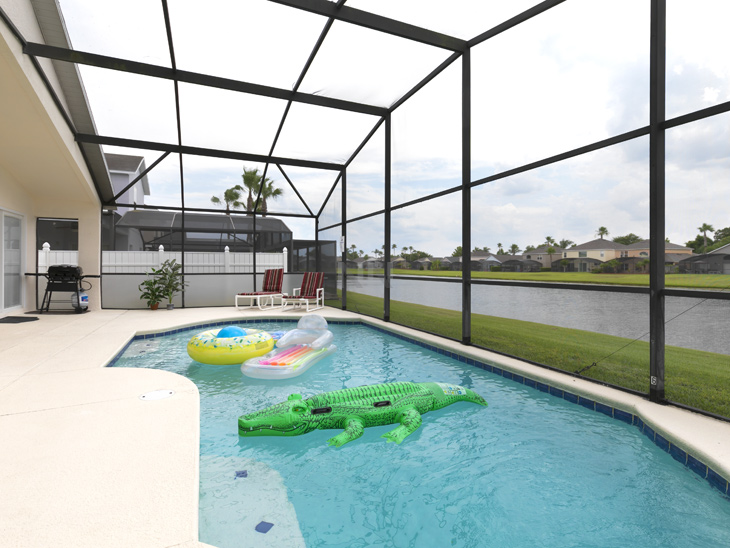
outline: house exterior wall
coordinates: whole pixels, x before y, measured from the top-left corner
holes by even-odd
[[[604,262],[621,257],[621,250],[613,249],[598,249],[576,250],[569,249],[564,252],[565,256],[564,258],[570,259],[585,258],[595,259]]]
[[[647,246],[647,248],[634,249],[630,249],[628,256],[631,257],[637,257],[648,258],[650,255],[650,250]],[[688,256],[692,255],[693,251],[691,248],[680,247],[674,248],[670,248],[668,247],[664,249],[666,253],[677,254],[683,254]]]
[[[8,27],[0,23],[0,106],[0,186],[0,208],[22,217],[22,272],[35,272],[36,254],[36,219],[42,217],[79,219],[79,264],[87,275],[100,274],[100,233],[101,205],[81,152],[70,130],[29,58],[23,54],[21,45]],[[21,31],[30,39],[43,41],[39,30],[33,31],[31,19],[35,20],[28,1],[1,0],[3,9],[11,13],[14,21],[20,21]],[[34,310],[36,306],[34,278],[22,276],[22,310]],[[90,309],[101,308],[97,282],[90,292]],[[56,79],[52,64],[48,63],[43,68],[52,84]],[[63,102],[61,91],[57,88],[56,92]]]

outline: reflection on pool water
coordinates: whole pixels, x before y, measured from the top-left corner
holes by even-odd
[[[730,519],[730,499],[649,440],[636,427],[358,323],[354,325],[330,325],[338,350],[301,376],[279,382],[244,378],[238,366],[212,366],[195,363],[184,350],[195,330],[132,342],[116,366],[161,368],[187,376],[198,385],[201,397],[200,541],[222,548],[248,546],[367,547],[630,547],[711,547],[727,545]],[[293,392],[307,397],[331,390],[395,381],[449,382],[473,389],[489,402],[488,408],[462,402],[423,415],[423,425],[398,446],[379,437],[394,425],[366,428],[362,437],[340,448],[327,447],[326,440],[340,432],[326,429],[297,437],[238,438],[237,417],[284,400]],[[295,323],[273,322],[254,326],[269,330],[293,329]]]

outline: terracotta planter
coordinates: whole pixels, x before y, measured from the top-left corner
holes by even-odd
[[[159,303],[155,303],[151,305],[150,304],[150,309],[153,310],[157,310],[159,306]]]

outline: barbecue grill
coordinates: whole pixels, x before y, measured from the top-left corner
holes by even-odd
[[[46,275],[47,280],[47,284],[40,312],[49,311],[50,304],[54,292],[69,292],[73,294],[71,302],[73,307],[77,313],[83,312],[89,304],[83,299],[87,299],[82,286],[83,274],[81,266],[71,265],[53,265],[48,267],[48,271]]]

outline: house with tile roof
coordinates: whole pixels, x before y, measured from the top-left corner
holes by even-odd
[[[649,257],[650,253],[650,240],[646,239],[626,246],[629,252],[628,257]],[[672,242],[665,242],[665,254],[680,255],[692,255],[693,251],[692,248],[671,243]]]
[[[622,257],[628,257],[629,253],[628,246],[614,241],[599,238],[594,240],[563,250],[562,258],[569,259],[590,258],[604,262]]]
[[[537,261],[544,267],[550,267],[552,262],[556,259],[562,257],[566,249],[555,245],[553,246],[542,245],[534,249],[523,253],[522,258],[529,261]],[[554,250],[553,253],[547,253],[550,246]]]
[[[603,263],[613,260],[618,260],[620,264],[616,267],[616,272],[648,272],[648,266],[645,261],[650,257],[650,240],[643,240],[630,245],[626,245],[616,242],[599,238],[570,248],[563,252],[563,258],[552,263],[552,271],[588,272],[593,270]],[[682,259],[692,256],[692,249],[684,246],[665,242],[665,267],[669,273]],[[569,263],[562,263],[565,259]]]

